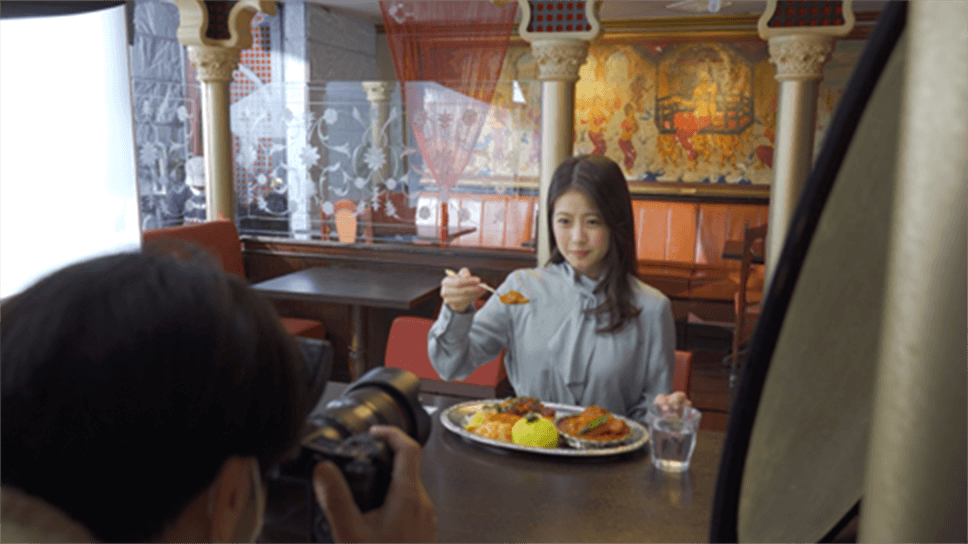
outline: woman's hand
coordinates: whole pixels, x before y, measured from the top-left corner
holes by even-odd
[[[420,445],[398,428],[387,426],[373,426],[369,432],[387,441],[394,453],[393,473],[385,501],[381,507],[363,514],[357,507],[347,484],[338,468],[329,461],[320,462],[314,469],[313,482],[315,494],[327,518],[335,542],[435,542],[437,538],[434,507],[420,479]]]
[[[682,417],[684,407],[692,407],[691,401],[687,398],[685,393],[681,391],[677,391],[668,395],[657,395],[652,403],[657,406],[661,413],[661,417]]]
[[[449,306],[454,312],[463,312],[477,299],[484,295],[486,291],[481,285],[481,279],[471,275],[470,271],[465,267],[458,272],[458,277],[447,276],[442,280],[440,292],[443,302]]]

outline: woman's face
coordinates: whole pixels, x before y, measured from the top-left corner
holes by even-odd
[[[605,268],[605,257],[608,251],[610,242],[610,232],[597,206],[581,192],[573,189],[561,195],[554,203],[553,228],[555,239],[559,250],[567,262],[578,272],[593,279],[599,279]]]

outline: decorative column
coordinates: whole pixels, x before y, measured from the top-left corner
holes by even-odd
[[[853,28],[854,18],[850,1],[802,1],[768,0],[766,9],[758,22],[759,36],[768,41],[771,60],[777,67],[778,94],[774,164],[774,177],[770,193],[769,226],[765,250],[765,266],[767,279],[771,276],[785,240],[790,220],[795,209],[813,161],[817,93],[824,65],[832,52],[835,38],[844,36]]]
[[[303,165],[301,154],[309,140],[306,123],[295,121],[304,119],[309,110],[309,97],[306,91],[310,78],[307,48],[308,38],[307,31],[306,4],[302,2],[290,2],[281,13],[283,44],[282,60],[284,84],[285,108],[292,113],[294,121],[286,123],[285,138],[286,165]],[[287,191],[289,198],[289,218],[290,236],[295,239],[312,240],[312,217],[318,217],[323,220],[320,207],[323,200],[315,200],[314,180],[310,176],[307,168],[293,167],[286,170]]]
[[[232,72],[237,68],[241,50],[249,48],[253,42],[249,24],[257,11],[275,15],[275,2],[266,0],[243,0],[236,2],[225,2],[190,0],[173,0],[179,9],[181,20],[177,33],[180,42],[188,48],[188,54],[202,84],[202,130],[204,161],[206,180],[206,220],[213,220],[222,217],[235,221],[235,202],[232,169],[232,146],[229,105],[229,85],[232,80]]]
[[[546,202],[553,172],[562,161],[573,154],[575,83],[579,78],[579,69],[587,57],[588,43],[600,33],[596,1],[563,2],[552,0],[518,0],[522,11],[519,35],[531,44],[531,50],[539,69],[538,78],[542,81],[541,154],[538,204],[542,207]],[[537,223],[537,265],[544,266],[550,258],[550,236],[545,210],[539,208]]]
[[[383,129],[388,119],[389,113],[389,101],[396,82],[386,81],[364,81],[362,85],[370,104],[371,134],[371,148],[383,150],[385,161],[383,167],[373,172],[373,186],[385,182],[389,175],[389,158],[388,154],[389,140],[385,135]]]
[[[383,130],[389,115],[389,103],[390,95],[395,83],[384,81],[369,81],[361,83],[370,103],[371,139],[371,149],[380,150],[384,158],[383,166],[373,171],[370,181],[372,192],[370,200],[361,216],[364,223],[364,236],[367,243],[371,243],[373,239],[373,217],[374,209],[379,206],[378,199],[379,195],[378,186],[388,180],[390,169],[388,153],[389,149],[389,141]]]

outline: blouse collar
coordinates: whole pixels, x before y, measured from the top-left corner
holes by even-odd
[[[566,260],[561,262],[555,266],[561,267],[562,273],[568,278],[582,291],[593,295],[600,282],[602,281],[604,274],[597,279],[593,279],[577,272]]]

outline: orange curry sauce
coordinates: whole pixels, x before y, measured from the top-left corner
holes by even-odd
[[[512,290],[507,293],[499,296],[500,301],[505,304],[524,304],[530,301],[519,292],[515,290]]]

